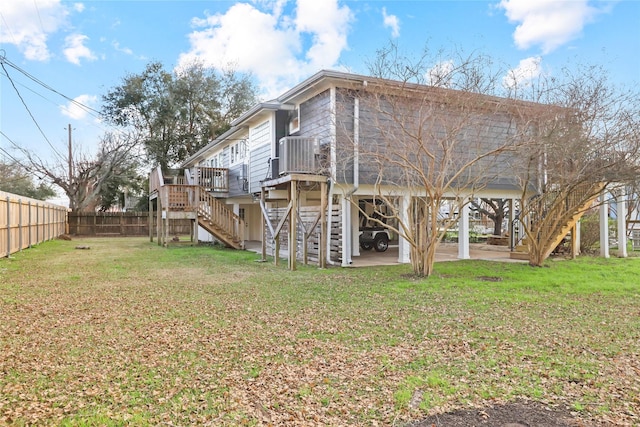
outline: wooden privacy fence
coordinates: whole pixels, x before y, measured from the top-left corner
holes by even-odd
[[[68,214],[69,230],[69,234],[79,236],[101,236],[105,237],[114,236],[149,236],[149,212],[76,212]],[[190,234],[192,225],[191,220],[187,219],[171,221],[171,226],[169,232],[170,235],[186,235]],[[156,227],[156,214],[152,218],[152,227]]]
[[[53,239],[65,233],[68,208],[38,200],[0,191],[0,256],[5,257],[36,244]]]

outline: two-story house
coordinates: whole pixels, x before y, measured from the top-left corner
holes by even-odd
[[[261,242],[263,255],[279,255],[281,250],[287,250],[292,268],[296,259],[317,261],[320,265],[333,264],[347,266],[367,247],[360,244],[363,216],[368,204],[376,204],[382,193],[402,211],[406,211],[416,193],[405,173],[383,164],[379,153],[396,148],[395,161],[403,151],[411,151],[404,123],[416,122],[421,145],[432,141],[435,147],[424,156],[440,159],[424,167],[442,176],[445,165],[455,171],[457,158],[463,162],[490,151],[487,147],[496,147],[493,155],[482,155],[483,159],[452,180],[445,190],[449,198],[481,197],[517,200],[522,195],[522,182],[516,170],[513,151],[499,149],[514,144],[533,127],[530,117],[543,111],[538,104],[520,103],[487,96],[332,71],[320,71],[274,100],[256,105],[232,122],[230,129],[190,157],[181,165],[185,170],[184,182],[179,185],[165,185],[159,172],[152,173],[149,189],[152,196],[166,186],[157,212],[159,220],[189,216],[199,225],[197,235],[199,241],[214,238],[234,247],[243,247],[245,241]],[[468,231],[468,204],[459,211],[459,258],[469,258]],[[385,237],[397,244],[398,262],[409,262],[410,246],[401,235],[386,232]],[[449,160],[440,158],[447,147],[456,147]],[[464,142],[446,146],[449,139],[458,139]],[[416,153],[409,153],[407,161],[420,158]],[[474,98],[473,109],[466,101]],[[160,230],[159,239],[166,238]]]

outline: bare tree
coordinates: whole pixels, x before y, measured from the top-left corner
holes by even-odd
[[[393,230],[408,242],[414,273],[426,276],[432,274],[436,248],[472,198],[499,193],[519,199],[520,215],[528,241],[531,265],[541,265],[570,227],[600,192],[628,182],[638,176],[638,144],[639,97],[636,93],[618,91],[608,83],[606,73],[595,67],[579,68],[563,77],[543,78],[517,86],[504,84],[504,72],[489,58],[479,54],[465,55],[456,50],[449,56],[439,51],[434,59],[427,51],[412,62],[394,44],[380,50],[369,68],[374,77],[361,88],[339,93],[345,99],[358,99],[358,134],[343,126],[336,138],[353,141],[354,147],[338,154],[338,171],[345,171],[344,182],[349,182],[348,172],[357,159],[360,186],[370,184],[381,203],[373,202],[373,207],[386,206],[372,214],[360,209],[369,221]],[[349,109],[349,102],[338,102]]]
[[[540,266],[585,211],[592,207],[604,190],[614,190],[636,180],[639,173],[640,140],[638,130],[640,126],[640,98],[637,93],[619,90],[608,81],[606,72],[596,67],[585,67],[572,72],[566,70],[563,77],[544,81],[538,86],[544,89],[538,93],[541,101],[548,105],[559,107],[553,117],[548,117],[537,124],[537,143],[530,146],[521,158],[524,173],[521,177],[520,217],[527,239],[531,266]]]
[[[516,192],[519,187],[513,171],[516,151],[532,142],[531,128],[537,107],[527,102],[519,102],[484,94],[495,89],[499,71],[490,72],[492,67],[482,55],[455,55],[456,61],[435,70],[424,65],[430,62],[426,54],[414,62],[408,63],[405,56],[399,55],[396,46],[381,51],[370,69],[377,76],[356,91],[343,93],[342,97],[358,99],[359,110],[357,148],[359,181],[372,186],[377,198],[381,199],[385,209],[377,209],[375,215],[362,211],[368,220],[392,230],[409,242],[411,263],[416,274],[427,277],[432,273],[436,250],[446,233],[458,220],[457,216],[473,198],[497,183]],[[344,153],[338,157],[344,159],[339,170],[349,170],[350,157]],[[426,75],[444,87],[424,85]],[[345,129],[337,137],[349,140],[352,133]],[[449,210],[441,209],[448,204]]]
[[[26,150],[21,150],[26,159],[26,164],[29,170],[47,179],[54,185],[61,189],[69,199],[69,206],[72,211],[77,212],[94,210],[100,203],[99,194],[123,165],[129,164],[131,159],[136,156],[134,138],[123,134],[118,135],[106,134],[100,143],[98,152],[93,156],[79,154],[71,160],[67,159],[53,163],[42,159],[38,155]],[[71,164],[71,174],[68,168]]]
[[[502,225],[509,212],[509,201],[503,198],[497,199],[482,198],[478,201],[474,200],[471,201],[471,208],[476,211],[492,220],[494,226],[493,235],[502,235]]]

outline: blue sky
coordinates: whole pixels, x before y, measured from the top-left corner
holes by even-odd
[[[96,110],[100,110],[100,97],[119,82],[128,73],[139,73],[151,60],[160,60],[169,70],[195,58],[214,68],[234,64],[238,71],[251,72],[260,86],[264,100],[276,96],[320,69],[334,69],[367,74],[366,62],[390,40],[395,40],[404,51],[417,53],[426,45],[435,50],[456,46],[467,52],[480,51],[493,57],[522,80],[543,73],[553,75],[563,67],[578,63],[599,64],[606,68],[615,82],[632,87],[640,83],[640,1],[564,0],[454,0],[450,1],[334,0],[161,1],[132,1],[122,0],[77,2],[54,0],[3,0],[0,6],[0,38],[2,53],[7,59],[60,93]],[[10,80],[4,70],[0,70],[1,116],[0,157],[4,150],[18,157],[13,144],[32,150],[45,159],[56,162],[67,152],[67,123],[72,125],[76,152],[90,154],[100,135],[110,129],[95,115],[71,105],[67,99],[44,88],[10,67],[6,67]],[[29,110],[25,108],[12,85],[12,79]],[[34,116],[41,132],[28,113]]]

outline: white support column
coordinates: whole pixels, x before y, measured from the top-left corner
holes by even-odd
[[[583,220],[579,220],[576,224],[575,229],[576,236],[575,238],[577,251],[576,255],[580,255],[581,239],[581,221]]]
[[[599,211],[600,227],[600,253],[602,257],[606,258],[610,258],[609,249],[609,241],[608,220],[608,216],[609,204],[605,197],[605,192],[602,192],[601,197],[601,202]]]
[[[617,224],[618,246],[618,257],[625,258],[628,256],[627,250],[626,219],[627,212],[626,201],[626,195],[624,187],[619,190],[617,201]]]
[[[342,204],[342,261],[341,265],[344,267],[350,266],[352,262],[351,255],[351,203],[347,198],[343,196],[341,200]]]
[[[360,256],[359,235],[359,209],[353,206],[349,206],[351,207],[351,256]],[[352,198],[350,205],[353,203],[358,203],[357,197],[351,196]]]
[[[399,235],[399,250],[398,263],[410,263],[410,245],[408,241],[403,237]],[[400,219],[403,224],[409,225],[409,210],[411,207],[411,195],[405,194],[400,201]]]
[[[458,259],[470,259],[469,236],[469,204],[467,203],[459,210],[458,229]]]

